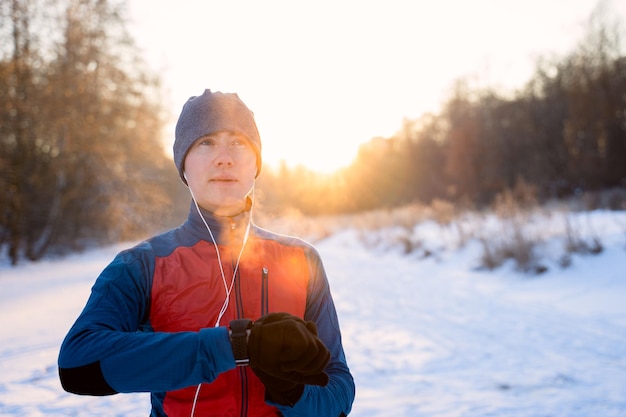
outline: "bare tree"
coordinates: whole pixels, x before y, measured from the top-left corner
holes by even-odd
[[[2,124],[0,158],[4,171],[2,177],[6,184],[0,197],[0,245],[6,245],[14,263],[22,256],[36,260],[52,247],[76,248],[86,239],[97,241],[128,238],[152,228],[165,227],[155,223],[169,207],[170,199],[164,190],[167,161],[160,142],[164,114],[157,77],[150,77],[138,57],[137,50],[125,29],[123,4],[105,0],[12,0],[10,9],[2,4],[0,20],[12,24],[13,32],[0,31],[0,37],[11,37],[14,46],[0,59]],[[46,43],[32,47],[41,37],[41,30],[46,30]],[[33,19],[40,22],[36,32],[30,24]]]

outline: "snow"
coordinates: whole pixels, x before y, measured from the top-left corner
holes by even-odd
[[[556,262],[558,244],[547,235],[543,249],[548,272],[538,276],[521,274],[510,262],[491,272],[477,268],[481,249],[475,240],[455,248],[449,230],[426,221],[412,231],[433,254],[403,253],[402,249],[380,243],[395,233],[392,229],[379,232],[378,244],[363,244],[363,231],[344,230],[316,243],[326,266],[341,324],[347,357],[357,385],[357,395],[351,415],[360,417],[467,416],[534,417],[538,416],[597,417],[626,416],[626,212],[598,212],[576,216],[578,223],[590,226],[605,248],[599,255],[574,255],[571,266],[562,269]],[[146,394],[128,394],[105,397],[81,397],[63,392],[58,381],[56,363],[59,345],[87,299],[90,287],[100,271],[125,244],[12,268],[5,262],[0,263],[0,416],[127,416],[148,414],[149,400]],[[535,227],[544,232],[557,227],[552,223]]]

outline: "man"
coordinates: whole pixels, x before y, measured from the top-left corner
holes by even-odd
[[[345,359],[335,308],[321,260],[316,250],[301,240],[272,233],[256,226],[251,219],[254,184],[262,165],[260,137],[252,113],[237,95],[205,90],[202,95],[190,98],[184,106],[176,126],[174,158],[181,179],[190,189],[192,204],[188,219],[182,226],[148,240],[117,255],[96,280],[86,306],[62,344],[58,362],[61,382],[66,391],[89,395],[107,395],[123,392],[151,392],[152,416],[335,416],[348,415],[355,395],[354,383]]]

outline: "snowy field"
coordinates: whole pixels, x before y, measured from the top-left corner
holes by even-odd
[[[403,255],[399,249],[361,245],[358,232],[344,231],[317,243],[329,276],[342,327],[347,356],[357,384],[357,395],[351,416],[364,417],[464,416],[549,417],[626,417],[626,212],[595,212],[585,217],[605,247],[600,255],[574,256],[571,266],[565,269],[552,262],[547,273],[537,276],[520,275],[509,263],[492,272],[476,269],[481,251],[479,243],[471,243],[460,249],[443,250],[422,260],[417,254]],[[64,394],[58,382],[56,363],[59,344],[84,304],[95,277],[123,245],[12,269],[4,260],[0,265],[0,415],[26,417],[51,416],[148,416],[149,396],[140,394],[95,398]],[[418,231],[435,247],[443,231],[431,228]]]

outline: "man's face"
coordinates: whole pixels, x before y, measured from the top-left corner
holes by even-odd
[[[228,131],[219,131],[196,140],[189,150],[184,162],[184,166],[187,182],[198,204],[204,209],[221,216],[230,216],[238,214],[245,208],[246,198],[253,186],[256,173],[256,155],[251,143],[244,135]]]

